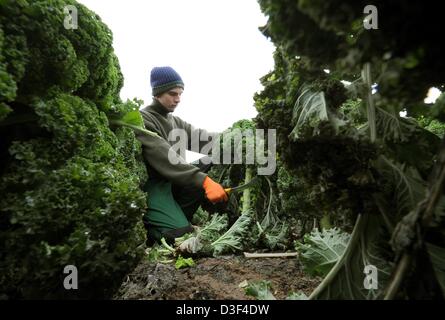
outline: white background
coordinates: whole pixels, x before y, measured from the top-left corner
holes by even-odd
[[[185,83],[185,90],[175,114],[195,126],[212,131],[222,131],[238,120],[256,117],[256,111],[253,105],[253,94],[263,88],[258,79],[273,69],[273,45],[257,28],[266,24],[267,19],[262,13],[256,0],[88,0],[78,0],[98,14],[113,32],[113,46],[118,57],[124,78],[124,86],[121,92],[121,99],[137,97],[149,105],[152,99],[149,75],[154,66],[171,66],[180,74]]]

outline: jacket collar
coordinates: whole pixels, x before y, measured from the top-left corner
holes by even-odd
[[[153,99],[152,103],[148,107],[149,110],[152,110],[159,114],[166,117],[169,112],[164,106],[155,99]]]

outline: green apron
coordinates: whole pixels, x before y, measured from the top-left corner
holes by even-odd
[[[157,241],[164,237],[166,232],[172,231],[178,229],[190,228],[191,226],[179,204],[175,200],[172,193],[172,183],[166,180],[156,179],[149,179],[144,188],[148,195],[148,210],[144,217],[144,221],[148,227],[148,236],[153,240]]]

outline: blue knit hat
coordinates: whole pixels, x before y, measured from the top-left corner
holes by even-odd
[[[157,96],[173,88],[179,87],[184,88],[184,84],[179,74],[172,68],[168,66],[163,67],[154,67],[151,71],[150,79],[152,90],[152,95]]]

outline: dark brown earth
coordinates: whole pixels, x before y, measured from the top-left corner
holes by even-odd
[[[272,292],[277,299],[284,299],[292,292],[297,292],[301,291],[308,295],[313,291],[320,282],[319,278],[312,278],[304,274],[296,258],[263,258],[247,259],[242,256],[231,255],[214,258],[205,258],[195,259],[196,266],[184,269],[176,270],[174,264],[152,263],[146,260],[142,261],[127,277],[114,299],[133,299],[156,300],[162,299],[193,300],[224,300],[228,299],[239,300],[250,300],[255,298],[246,295],[239,285],[245,280],[250,281],[267,280],[271,282]]]

